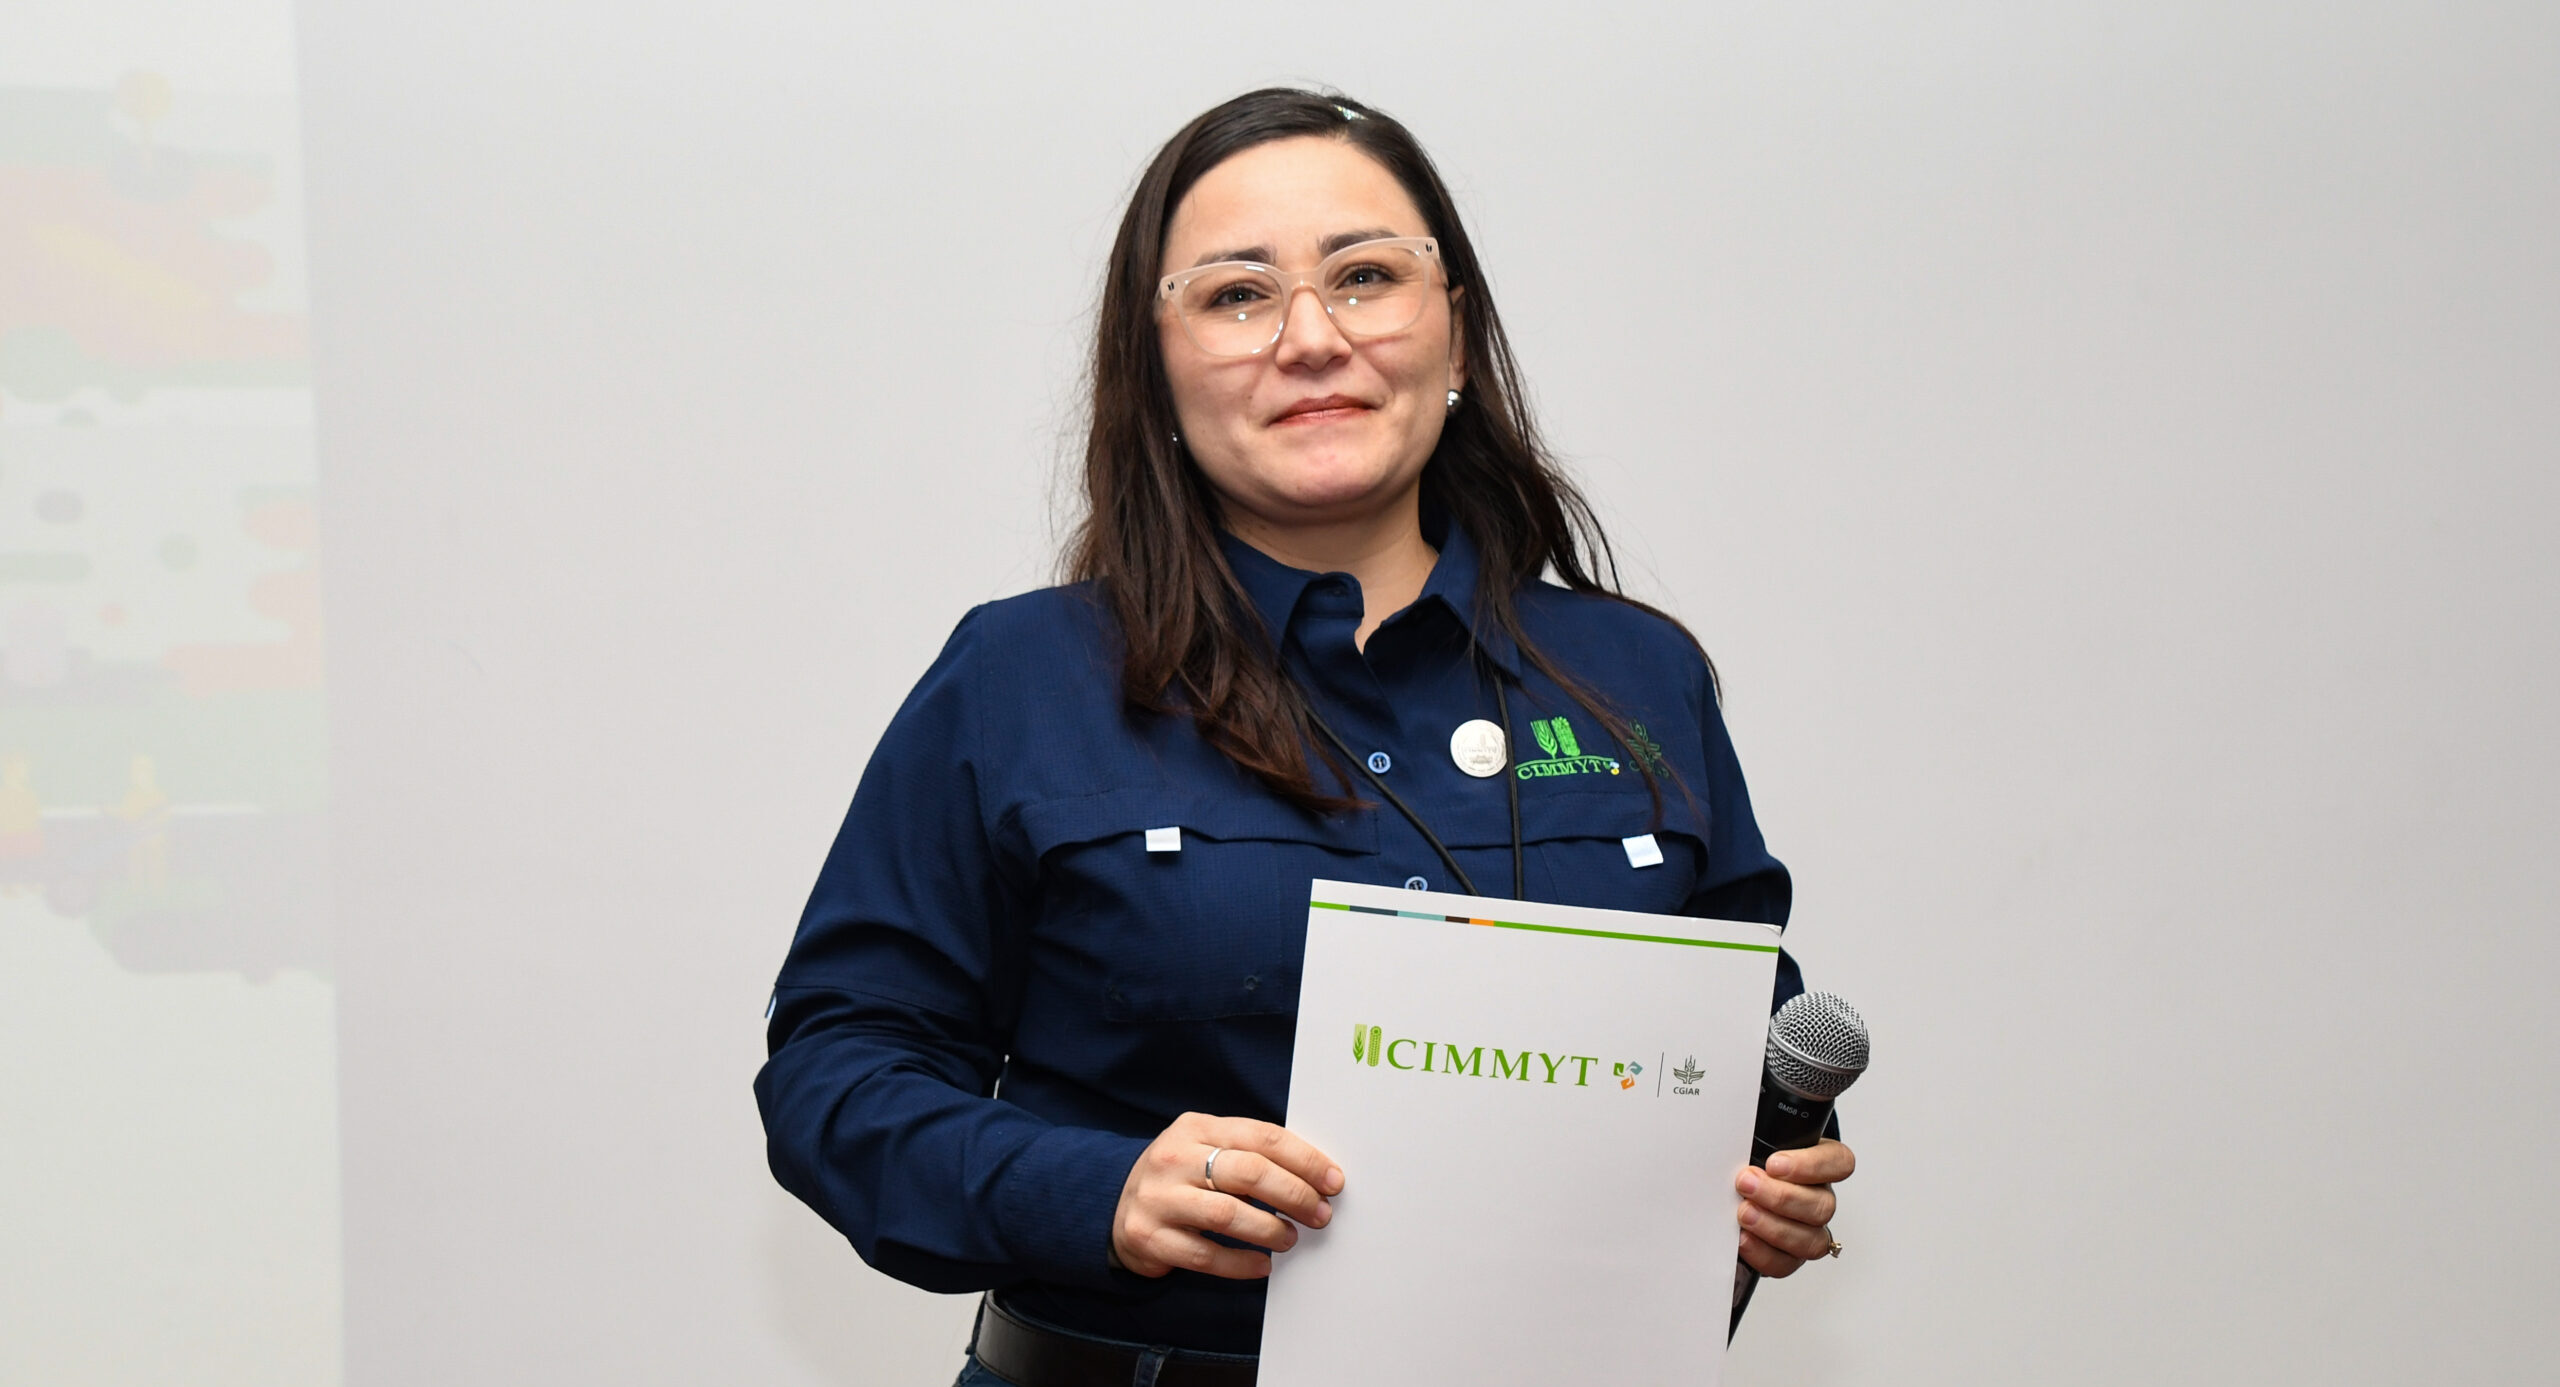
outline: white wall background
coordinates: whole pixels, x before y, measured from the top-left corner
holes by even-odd
[[[301,21],[337,790],[349,1381],[359,1384],[947,1382],[968,1308],[882,1280],[766,1179],[751,1093],[765,988],[875,733],[965,606],[1046,580],[1056,476],[1090,301],[1119,202],[1153,146],[1202,106],[1275,78],[1331,81],[1408,119],[1457,186],[1552,428],[1616,526],[1636,587],[1692,620],[1718,658],[1765,828],[1800,881],[1794,947],[1874,1023],[1879,1059],[1845,1116],[1864,1161],[1838,1224],[1851,1253],[1765,1295],[1731,1374],[1735,1383],[2450,1381],[2531,1373],[2551,1360],[2554,1133],[2555,521],[2560,399],[2560,12],[2541,4],[1356,5],[1013,8],[302,0]]]

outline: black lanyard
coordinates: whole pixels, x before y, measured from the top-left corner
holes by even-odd
[[[1483,895],[1421,816],[1401,799],[1363,758],[1357,756],[1315,709],[1313,697],[1300,685],[1300,701],[1310,721],[1336,749],[1419,832],[1468,895]],[[1493,677],[1505,759],[1503,773],[1508,790],[1514,899],[1525,899],[1522,851],[1522,835],[1518,796],[1518,780],[1511,754],[1511,729],[1504,681],[1498,672]]]

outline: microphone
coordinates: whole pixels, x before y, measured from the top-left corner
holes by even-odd
[[[1763,1079],[1753,1140],[1753,1163],[1765,1169],[1768,1158],[1777,1151],[1810,1148],[1819,1142],[1837,1099],[1863,1072],[1869,1061],[1869,1037],[1864,1021],[1847,1003],[1832,993],[1808,992],[1788,1001],[1773,1015],[1768,1028]],[[1738,1258],[1728,1338],[1732,1337],[1756,1287],[1760,1274]]]

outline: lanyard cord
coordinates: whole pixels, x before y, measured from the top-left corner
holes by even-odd
[[[1495,672],[1494,681],[1505,756],[1503,772],[1507,787],[1512,853],[1514,900],[1525,900],[1522,848],[1522,832],[1519,799],[1519,777],[1510,751],[1512,731],[1504,682],[1500,673]]]
[[[1355,769],[1419,832],[1468,895],[1482,895],[1456,859],[1423,819],[1394,792],[1363,758],[1357,756],[1315,709],[1313,699],[1301,688],[1299,702],[1311,723]],[[1494,682],[1505,747],[1504,777],[1508,780],[1514,898],[1523,899],[1522,839],[1517,784],[1509,758],[1510,721],[1503,681],[1497,673]]]

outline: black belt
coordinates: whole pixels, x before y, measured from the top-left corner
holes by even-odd
[[[1258,1369],[1254,1357],[1125,1344],[1070,1334],[1032,1323],[1007,1310],[992,1295],[984,1298],[972,1350],[979,1364],[1020,1387],[1253,1387]]]

